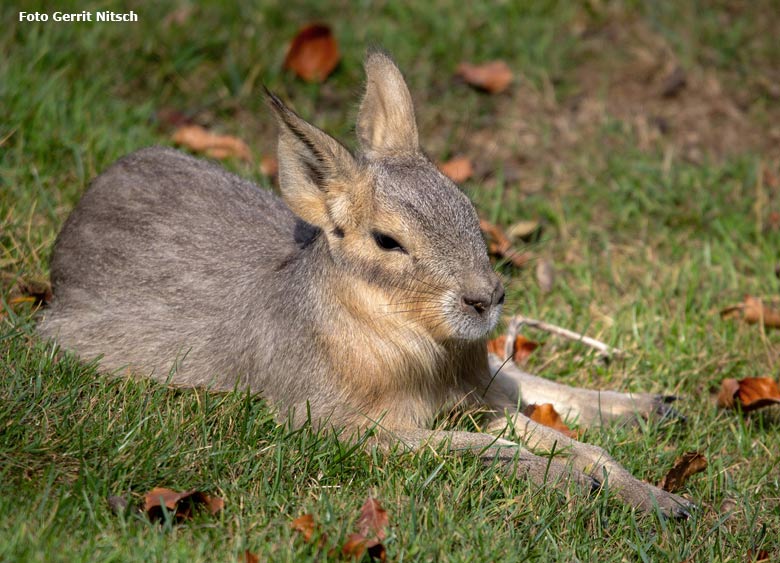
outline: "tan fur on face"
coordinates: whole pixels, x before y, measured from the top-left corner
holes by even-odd
[[[329,345],[330,359],[335,372],[342,374],[344,388],[349,389],[350,403],[361,406],[357,410],[367,415],[361,425],[370,424],[372,419],[389,423],[405,425],[429,422],[447,400],[455,385],[455,372],[444,345],[438,342],[423,323],[418,322],[413,314],[393,314],[391,301],[400,297],[365,282],[334,280],[332,290],[343,307],[332,318],[333,326],[323,335]],[[349,335],[349,341],[345,341],[344,335]]]

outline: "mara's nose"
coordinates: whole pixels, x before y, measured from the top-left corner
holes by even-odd
[[[461,306],[464,311],[471,313],[475,313],[480,316],[487,314],[492,307],[500,306],[504,303],[505,293],[503,285],[498,277],[494,273],[491,277],[492,286],[484,287],[477,289],[472,288],[464,292],[461,298]]]

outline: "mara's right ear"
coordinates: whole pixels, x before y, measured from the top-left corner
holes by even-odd
[[[380,51],[373,51],[368,53],[364,64],[366,73],[366,90],[357,118],[357,134],[362,150],[369,158],[417,153],[419,149],[418,133],[411,95],[400,71],[390,57]]]
[[[290,109],[276,96],[266,89],[267,100],[274,113],[279,126],[278,152],[280,189],[284,199],[293,212],[309,223],[328,231],[341,227],[355,219],[351,216],[358,200],[362,198],[360,182],[354,181],[358,174],[358,166],[353,156],[344,146],[331,136],[307,122]]]

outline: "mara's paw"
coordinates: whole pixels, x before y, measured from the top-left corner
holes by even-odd
[[[671,395],[652,395],[653,399],[653,407],[648,417],[650,420],[665,421],[669,421],[681,423],[685,423],[688,419],[671,405],[678,400],[678,397]]]
[[[667,422],[685,423],[686,417],[671,405],[679,399],[675,396],[668,395],[641,393],[643,394],[624,394],[621,398],[623,404],[618,407],[613,407],[613,413],[617,414],[616,419],[625,424],[632,425],[644,420],[656,423]]]
[[[690,501],[678,495],[668,492],[649,484],[637,480],[635,484],[620,489],[615,492],[623,501],[641,511],[650,514],[658,512],[666,518],[679,520],[688,519],[697,510],[697,506]]]

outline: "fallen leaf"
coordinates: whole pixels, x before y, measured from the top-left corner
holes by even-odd
[[[292,71],[307,82],[322,82],[330,75],[337,65],[340,59],[340,55],[338,45],[329,27],[323,24],[310,24],[300,29],[294,38],[289,48],[283,64],[284,68]]]
[[[384,510],[378,500],[368,497],[361,509],[361,513],[358,522],[358,531],[365,536],[373,535],[380,540],[384,540],[386,536],[385,529],[389,522],[389,518],[386,510]]]
[[[749,324],[754,324],[763,323],[763,326],[769,328],[780,328],[780,310],[768,306],[760,299],[747,295],[742,303],[730,306],[724,309],[720,312],[722,318],[726,319],[735,318],[740,318],[745,322]]]
[[[530,403],[524,410],[524,414],[533,420],[538,423],[552,428],[571,438],[576,438],[577,433],[569,428],[563,421],[560,416],[554,408],[552,404],[546,403],[538,405]]]
[[[755,552],[751,549],[748,549],[747,554],[747,561],[754,563],[762,563],[771,561],[768,550],[762,549]]]
[[[173,141],[196,152],[201,152],[212,158],[223,159],[234,157],[247,161],[251,160],[251,151],[244,141],[235,137],[227,135],[219,135],[212,133],[198,125],[186,125],[177,129],[172,137]]]
[[[675,492],[682,488],[689,477],[706,469],[708,463],[705,457],[699,452],[687,452],[676,459],[673,466],[661,481],[660,488],[668,492]]]
[[[519,221],[513,224],[508,228],[506,233],[509,239],[513,241],[518,239],[527,240],[532,238],[540,229],[540,223],[537,221],[530,220],[532,221]]]
[[[536,279],[542,293],[548,293],[553,289],[555,281],[555,269],[551,261],[544,259],[537,262],[536,271]]]
[[[361,560],[366,550],[372,559],[382,561],[386,561],[386,552],[383,544],[378,539],[370,540],[358,533],[351,533],[348,537],[342,548],[342,554],[357,560]]]
[[[542,344],[528,339],[521,335],[518,335],[515,340],[514,347],[513,361],[517,363],[522,363],[530,356],[533,351]],[[494,354],[503,359],[505,355],[506,345],[506,336],[502,335],[487,342],[488,352]]]
[[[487,239],[488,253],[499,259],[506,260],[518,268],[525,266],[532,258],[532,253],[520,253],[514,249],[510,240],[500,227],[485,220],[480,220],[480,227]]]
[[[368,540],[358,533],[352,533],[347,538],[342,547],[342,554],[355,560],[361,560],[367,548],[366,545]]]
[[[366,538],[360,534],[356,533],[353,533],[348,536],[342,547],[342,553],[357,560],[361,558],[366,550]]]
[[[200,491],[194,490],[183,492],[178,492],[165,488],[154,488],[145,495],[144,511],[151,521],[162,519],[164,513],[163,506],[169,511],[173,512],[173,518],[177,523],[191,518],[196,507],[205,507],[212,516],[224,509],[224,500],[219,497],[208,495]]]
[[[311,514],[303,514],[291,522],[291,528],[301,534],[307,543],[311,543],[316,531],[318,530],[318,526]],[[327,542],[327,536],[324,532],[319,534],[319,539],[317,543],[318,548],[322,548]]]
[[[721,387],[716,402],[719,407],[724,408],[735,408],[735,398],[739,390],[739,381],[733,378],[726,378],[721,383]]]
[[[259,556],[252,552],[247,549],[244,553],[243,556],[240,560],[243,563],[259,563]]]
[[[382,542],[386,537],[385,529],[389,522],[388,514],[376,499],[368,497],[362,507],[360,516],[357,523],[359,532],[350,534],[342,547],[342,554],[359,560],[366,551],[373,560],[386,561],[386,552]]]
[[[745,413],[767,406],[780,403],[780,390],[777,384],[773,379],[765,377],[757,377],[738,380],[730,378],[724,379],[721,384],[721,388],[717,398],[717,405],[722,408],[736,408],[738,404]]]
[[[262,155],[260,162],[260,172],[264,175],[270,177],[275,177],[278,173],[278,161],[276,157],[269,155]]]
[[[507,63],[501,60],[497,60],[479,65],[475,65],[464,62],[458,65],[456,75],[460,76],[466,83],[479,89],[492,94],[497,94],[506,90],[513,80],[513,74]]]
[[[473,173],[473,167],[470,159],[465,156],[458,156],[438,165],[440,171],[454,182],[457,183],[462,183],[472,177]]]
[[[307,513],[300,516],[292,521],[291,526],[292,529],[302,534],[303,538],[307,542],[311,541],[316,525],[312,515]]]
[[[11,290],[9,298],[9,304],[14,305],[24,303],[30,303],[34,306],[41,306],[51,302],[53,295],[50,282],[36,279],[29,279],[19,278]]]

